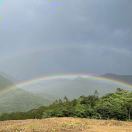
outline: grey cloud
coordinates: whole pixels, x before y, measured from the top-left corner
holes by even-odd
[[[1,70],[13,74],[12,72],[18,76],[21,71],[23,72],[23,76],[40,74],[47,72],[94,72],[100,73],[109,72],[115,72],[119,73],[126,74],[130,73],[132,64],[131,64],[130,60],[132,56],[131,52],[132,48],[132,7],[132,0],[71,0],[53,0],[50,2],[47,0],[11,0],[13,1],[7,0],[1,9],[2,13],[3,19],[0,25],[1,27],[0,34],[1,38],[0,47],[0,55],[2,60],[5,61],[0,62],[1,66]],[[35,49],[51,49],[52,51],[51,55],[47,52],[35,54],[35,56],[30,55],[31,50],[35,51]],[[12,58],[13,60],[9,69],[8,65],[9,61],[4,60],[4,58]],[[22,59],[16,59],[15,55],[19,57],[21,53],[26,54],[29,52],[28,56],[24,55],[20,57]],[[16,60],[22,60],[18,63],[15,63]],[[35,68],[37,72],[32,73]],[[29,73],[26,72],[28,69]]]
[[[23,56],[13,59],[11,59],[2,64],[1,65],[1,69],[7,73],[17,76],[17,79],[27,79],[32,78],[36,76],[40,76],[49,74],[64,73],[95,73],[100,74],[110,72],[115,73],[126,74],[130,74],[130,70],[132,66],[132,62],[130,61],[132,58],[132,53],[128,52],[126,51],[128,50],[121,49],[123,50],[104,48],[97,49],[96,47],[80,47],[82,46],[74,48],[63,48],[53,49],[45,51],[41,50],[37,52],[32,53],[27,56],[27,53],[24,58]]]

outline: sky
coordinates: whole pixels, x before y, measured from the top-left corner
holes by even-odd
[[[14,79],[23,80],[29,79],[40,76],[49,74],[70,73],[100,74],[108,73],[123,74],[132,74],[132,0],[0,0],[0,73],[4,73],[14,78]]]

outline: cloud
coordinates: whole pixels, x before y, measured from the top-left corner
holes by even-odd
[[[131,54],[132,46],[131,44],[132,40],[132,18],[131,14],[132,10],[132,1],[130,0],[88,0],[50,0],[52,1],[46,0],[11,0],[5,0],[1,9],[1,15],[3,19],[0,25],[0,47],[1,69],[6,72],[15,76],[19,76],[19,74],[23,74],[23,76],[29,76],[47,72],[98,72],[96,73],[113,72],[125,74],[130,73],[132,64],[131,64],[130,60],[132,56]],[[38,52],[33,56],[32,58],[33,52]],[[10,61],[10,68],[8,65]],[[27,70],[29,71],[27,74]]]
[[[78,43],[76,42],[81,41],[82,45],[84,43],[90,43],[88,42],[96,43],[96,45],[101,43],[111,45],[115,44],[124,46],[123,41],[120,37],[116,37],[113,35],[115,32],[120,30],[122,33],[122,35],[128,32],[131,34],[131,26],[132,28],[131,19],[131,10],[130,6],[132,2],[128,0],[124,2],[123,0],[116,0],[116,2],[113,0],[112,1],[104,0],[100,1],[96,0],[94,2],[90,0],[87,1],[83,0],[75,0],[71,1],[67,0],[60,1],[61,4],[60,7],[53,6],[52,2],[40,0],[36,1],[37,0],[31,1],[32,0],[26,1],[20,1],[15,0],[11,1],[7,1],[6,8],[9,10],[4,14],[5,20],[3,20],[3,29],[8,36],[9,40],[13,41],[18,44],[19,43],[29,45],[47,45],[44,43],[65,43],[71,45],[71,42]],[[56,0],[54,0],[54,3],[59,2]],[[129,39],[131,40],[130,37],[126,37]],[[17,37],[15,36],[17,32]]]

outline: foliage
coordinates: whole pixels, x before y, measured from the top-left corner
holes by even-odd
[[[8,114],[6,113],[0,116],[0,120],[11,120],[34,119],[38,119],[54,117],[75,117],[88,118],[107,119],[127,120],[132,120],[132,92],[126,91],[119,88],[118,88],[116,92],[108,94],[102,97],[98,97],[97,91],[95,91],[95,94],[86,97],[84,96],[79,97],[78,99],[70,100],[66,97],[63,99],[56,100],[55,102],[48,106],[39,107],[38,109],[34,109],[27,112],[23,112],[9,113]]]

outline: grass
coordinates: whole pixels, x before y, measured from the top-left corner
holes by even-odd
[[[111,120],[105,121],[107,120],[92,120],[88,119],[72,118],[48,118],[50,119],[37,120],[33,120],[15,121],[6,121],[0,122],[0,132],[132,132],[132,122],[126,122]]]

